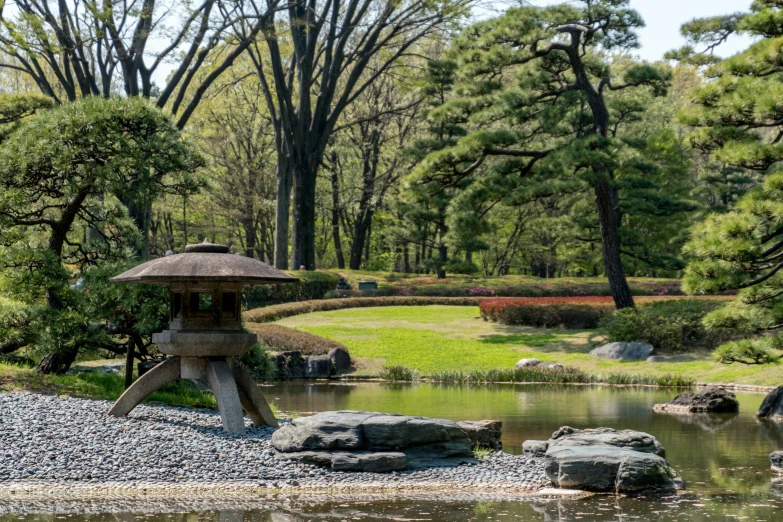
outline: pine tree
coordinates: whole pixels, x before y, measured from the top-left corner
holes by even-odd
[[[618,125],[641,108],[632,98],[622,110],[619,96],[613,109],[609,99],[624,91],[647,90],[654,95],[665,95],[669,72],[646,64],[632,64],[617,74],[610,65],[607,53],[637,47],[635,29],[644,25],[638,13],[628,8],[628,0],[583,0],[577,6],[525,7],[509,9],[503,16],[473,25],[458,40],[453,54],[459,65],[458,97],[431,111],[434,121],[464,123],[473,130],[455,144],[429,154],[414,173],[421,178],[448,179],[453,187],[470,179],[469,192],[480,193],[482,199],[518,205],[555,194],[591,190],[595,201],[605,269],[617,307],[634,306],[621,259],[619,190],[616,174],[629,155],[629,145],[612,134]],[[475,204],[475,198],[465,193],[460,199]],[[475,181],[478,172],[482,174],[480,182]]]
[[[684,115],[683,122],[699,129],[691,138],[692,146],[728,166],[764,173],[783,158],[783,82],[783,62],[779,49],[783,41],[783,6],[778,0],[755,0],[748,12],[691,21],[682,27],[682,32],[691,42],[687,47],[671,52],[666,56],[707,67],[704,74],[711,80],[695,93],[695,106]],[[744,51],[724,60],[719,60],[712,52],[730,36],[739,33],[762,38]],[[731,199],[733,190],[750,182],[737,171],[728,171],[726,197]]]

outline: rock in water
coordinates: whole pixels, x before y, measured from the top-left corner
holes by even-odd
[[[728,391],[717,387],[708,387],[697,393],[686,392],[678,395],[671,401],[667,403],[659,404],[654,405],[653,410],[660,413],[702,413],[706,412],[713,413],[735,413],[739,411],[739,403],[734,393]]]
[[[755,416],[759,419],[783,420],[783,386],[779,386],[765,397]]]
[[[682,480],[665,459],[665,450],[656,438],[646,433],[630,430],[617,430],[606,428],[579,430],[563,426],[546,442],[545,469],[547,476],[557,487],[583,489],[592,491],[626,493],[652,489],[674,490],[684,487]]]
[[[351,357],[347,350],[343,348],[339,347],[335,347],[328,352],[328,356],[332,361],[335,369],[338,373],[346,371],[350,369],[352,364]]]
[[[272,445],[280,453],[280,457],[331,466],[354,466],[358,468],[372,467],[374,471],[395,471],[400,469],[399,455],[375,457],[371,455],[394,453],[405,455],[404,469],[415,469],[434,466],[454,466],[464,463],[472,463],[476,461],[472,451],[473,443],[464,430],[456,423],[450,420],[357,411],[332,411],[295,419],[275,432],[272,437]]]
[[[779,474],[783,474],[783,451],[775,451],[770,454],[769,457],[771,464],[771,468],[775,473]]]
[[[474,447],[479,447],[494,450],[502,450],[501,432],[502,421],[483,420],[481,421],[463,421],[457,423],[459,427],[463,429],[471,440]]]
[[[604,359],[630,361],[643,360],[650,356],[653,350],[653,346],[647,343],[639,342],[612,342],[593,349],[589,352],[592,356]]]

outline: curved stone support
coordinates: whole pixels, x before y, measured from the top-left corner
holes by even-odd
[[[221,416],[222,425],[224,430],[231,433],[244,434],[245,430],[242,408],[237,387],[231,368],[225,360],[208,360],[206,369],[207,379],[215,397]]]
[[[166,360],[156,366],[147,372],[134,382],[118,399],[107,414],[114,416],[119,417],[125,416],[152,393],[169,383],[179,379],[181,370],[180,365],[180,360],[177,356]]]
[[[233,376],[237,384],[244,409],[245,409],[255,425],[267,425],[278,429],[279,425],[265,397],[255,381],[239,363],[234,363],[232,367]]]

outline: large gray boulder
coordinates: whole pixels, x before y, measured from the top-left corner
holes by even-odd
[[[647,343],[639,342],[612,342],[593,349],[589,352],[592,356],[604,359],[629,361],[644,360],[650,356],[653,350],[653,346]]]
[[[734,393],[717,387],[712,386],[704,388],[700,393],[685,392],[676,396],[673,400],[667,403],[658,404],[654,405],[653,410],[659,413],[737,413],[739,410],[739,403]]]
[[[556,487],[606,492],[628,493],[652,489],[673,490],[683,487],[682,480],[666,461],[664,449],[656,438],[646,433],[630,430],[617,430],[606,428],[579,430],[563,426],[546,442],[545,461],[545,472]]]
[[[334,452],[354,454],[363,469],[371,460],[378,469],[385,467],[389,472],[399,467],[399,460],[370,457],[369,453],[402,453],[405,457],[404,468],[417,469],[434,466],[452,466],[476,461],[472,451],[473,443],[465,431],[456,423],[451,420],[357,411],[332,411],[295,419],[275,432],[272,437],[272,445],[283,457],[335,468]],[[342,466],[351,459],[343,454],[338,460],[338,466]]]
[[[783,386],[779,386],[765,397],[755,416],[759,419],[783,420]]]

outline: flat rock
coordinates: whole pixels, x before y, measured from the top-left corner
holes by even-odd
[[[502,422],[493,420],[483,420],[479,421],[463,421],[457,423],[460,428],[464,430],[470,439],[474,447],[479,447],[494,450],[502,450],[502,445],[501,436]]]
[[[654,355],[647,358],[645,361],[649,363],[666,362],[670,361],[674,358],[670,356]]]
[[[589,352],[592,356],[604,359],[629,361],[644,360],[652,354],[653,346],[647,343],[639,342],[612,342],[593,349]]]
[[[568,427],[563,427],[555,433],[549,441],[545,454],[545,472],[556,487],[603,492],[627,493],[653,489],[673,490],[681,488],[683,484],[681,479],[664,458],[665,452],[661,444],[652,436],[646,433],[630,430],[616,430],[605,428],[578,430]]]
[[[771,464],[771,468],[775,473],[779,474],[783,474],[783,451],[777,451],[770,453],[769,457]]]
[[[399,462],[388,456],[376,459],[370,454],[401,453],[405,455],[404,468],[411,469],[439,466],[452,466],[476,461],[472,450],[473,444],[466,431],[451,420],[357,411],[332,411],[295,419],[275,432],[272,437],[272,445],[278,452],[292,454],[281,458],[292,458],[334,468],[334,459],[329,459],[321,453],[328,451],[361,455],[358,466],[372,466],[375,461],[379,467],[398,466]],[[337,466],[351,466],[352,458],[342,455]],[[314,450],[319,455],[311,455]]]
[[[765,397],[755,416],[759,419],[783,420],[783,386],[779,386]]]
[[[698,393],[686,392],[678,395],[671,401],[667,403],[659,404],[654,405],[653,410],[659,413],[737,413],[739,410],[739,403],[734,393],[717,387],[707,387]]]

